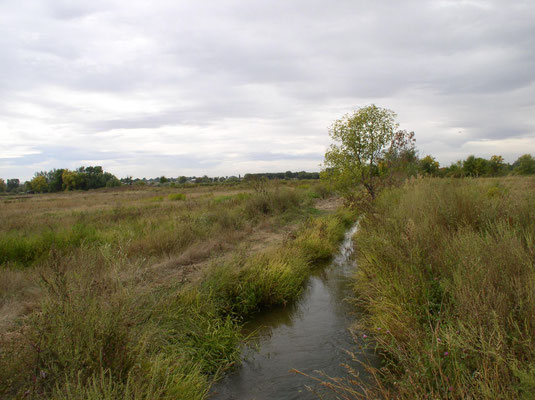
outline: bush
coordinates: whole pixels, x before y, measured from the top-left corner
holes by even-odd
[[[182,193],[174,193],[168,195],[168,200],[175,201],[181,201],[186,199],[186,195]]]

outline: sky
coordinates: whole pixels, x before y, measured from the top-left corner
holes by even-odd
[[[334,120],[371,103],[397,112],[400,128],[415,132],[420,156],[432,154],[443,166],[472,154],[484,157],[500,154],[510,163],[524,153],[535,153],[535,1],[423,0],[338,0],[330,2],[314,0],[260,1],[101,0],[83,1],[50,0],[0,0],[0,178],[30,179],[36,171],[98,165],[120,177],[223,176],[257,172],[318,171],[330,141],[328,129]]]

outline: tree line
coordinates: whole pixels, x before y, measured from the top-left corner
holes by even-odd
[[[22,184],[19,179],[8,179],[6,183],[0,178],[0,193],[5,191],[15,193],[21,192],[40,193],[65,191],[74,190],[84,190],[95,189],[105,187],[115,187],[121,185],[121,181],[111,173],[105,172],[101,166],[92,166],[86,167],[82,166],[75,170],[63,169],[53,169],[49,171],[36,172],[34,178]]]
[[[444,177],[490,177],[503,176],[512,174],[517,175],[526,175],[535,174],[535,158],[530,154],[524,154],[511,164],[505,162],[502,156],[498,155],[494,155],[487,159],[470,155],[464,160],[460,160],[452,164],[448,167],[440,167],[439,163],[431,156],[426,156],[419,160],[419,168],[421,173],[425,175]]]
[[[248,181],[257,178],[295,180],[310,179],[319,179],[319,172],[308,172],[304,171],[294,172],[290,171],[274,173],[271,172],[233,176],[209,177],[205,175],[201,177],[191,176],[192,177],[181,176],[174,178],[168,178],[164,176],[148,179],[135,179],[130,176],[120,179],[109,172],[105,172],[101,166],[92,166],[86,167],[82,166],[75,170],[63,169],[53,169],[49,171],[37,172],[31,180],[21,183],[19,179],[7,179],[7,182],[0,178],[0,192],[21,193],[50,193],[62,191],[95,189],[105,187],[114,187],[124,185],[135,185],[140,186],[147,185],[170,186],[195,184],[202,185],[225,184],[236,184],[244,180]]]

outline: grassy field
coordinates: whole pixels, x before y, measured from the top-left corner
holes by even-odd
[[[320,198],[325,192],[324,188],[302,182],[298,184],[277,184],[259,192],[248,188],[205,187],[189,190],[128,188],[2,199],[0,239],[0,398],[103,399],[204,399],[213,381],[239,361],[240,326],[249,316],[265,308],[288,303],[297,297],[312,265],[333,253],[346,228],[356,217],[349,211],[328,212],[316,207],[318,200],[328,209],[334,208],[329,200]]]
[[[385,190],[362,221],[361,229],[355,238],[359,264],[354,287],[367,316],[363,324],[369,333],[370,346],[376,345],[385,358],[384,368],[376,370],[377,386],[368,390],[370,398],[409,399],[535,399],[535,178],[511,178],[497,179],[423,179],[412,181],[401,188]],[[351,388],[346,388],[348,398],[361,397]]]

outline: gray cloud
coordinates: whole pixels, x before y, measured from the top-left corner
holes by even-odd
[[[535,126],[531,116],[535,114],[535,5],[529,1],[406,1],[338,1],[330,5],[318,0],[281,2],[229,0],[197,3],[182,1],[160,0],[148,3],[142,0],[77,2],[62,0],[25,0],[0,4],[0,75],[0,138],[6,149],[0,148],[0,176],[16,173],[27,179],[40,166],[61,167],[76,161],[101,160],[117,173],[155,175],[178,169],[203,173],[228,174],[255,172],[239,168],[276,170],[316,168],[328,143],[327,127],[332,120],[351,110],[373,102],[397,111],[404,128],[415,130],[422,153],[432,153],[445,163],[461,158],[481,142],[481,151],[500,153],[500,141],[506,141],[510,158],[535,148]]]

